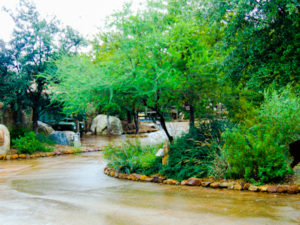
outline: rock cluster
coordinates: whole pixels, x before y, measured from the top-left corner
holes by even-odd
[[[45,152],[30,154],[0,154],[0,160],[10,160],[23,159],[27,159],[45,157],[58,156],[62,155],[79,153],[92,152],[99,151],[103,151],[100,149],[94,149],[92,150],[89,149],[85,150],[64,150],[53,152]]]
[[[187,180],[184,180],[180,182],[176,180],[171,179],[167,179],[164,177],[158,174],[153,175],[149,177],[145,175],[139,174],[130,174],[116,173],[113,169],[109,167],[105,167],[104,173],[109,176],[122,179],[126,179],[136,181],[143,181],[147,182],[160,183],[172,185],[178,185],[197,186],[214,188],[234,190],[244,191],[245,190],[253,192],[283,193],[294,194],[300,193],[300,185],[270,185],[256,186],[252,184],[239,180],[230,180],[232,181],[223,180],[217,181],[210,178],[204,178],[206,179],[192,177]]]
[[[92,123],[91,128],[90,128],[93,133],[99,135],[108,135],[108,125],[107,116],[108,115],[100,114],[93,119]],[[110,130],[110,134],[115,135],[122,135],[123,133],[122,123],[121,122],[119,118],[113,116],[109,116]]]
[[[133,173],[134,174],[130,174],[118,173],[116,172],[112,169],[108,167],[105,167],[104,172],[105,174],[109,176],[118,178],[122,179],[126,179],[136,181],[141,181],[157,183],[163,183],[164,181],[168,182],[166,181],[171,182],[168,184],[176,184],[177,182],[176,180],[175,183],[170,181],[171,180],[166,180],[166,178],[158,175],[159,174],[157,174],[150,176],[151,177],[145,175]],[[117,173],[117,177],[116,175]]]

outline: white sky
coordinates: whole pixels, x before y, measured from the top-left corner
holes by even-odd
[[[77,30],[87,38],[92,38],[95,33],[99,32],[99,27],[103,27],[105,23],[105,18],[110,15],[116,10],[120,10],[125,2],[129,1],[133,3],[133,9],[139,8],[140,4],[146,0],[32,0],[36,5],[38,10],[42,17],[52,16],[54,15],[65,25],[69,25],[76,30]],[[5,7],[14,11],[18,5],[19,0],[0,0],[0,39],[6,41],[10,41],[10,36],[14,27],[14,23],[8,14],[2,10],[2,7]]]

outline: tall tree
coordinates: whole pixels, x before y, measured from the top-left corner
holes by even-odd
[[[172,101],[173,95],[171,94],[173,87],[171,82],[172,73],[170,73],[171,69],[171,65],[167,53],[167,30],[169,29],[168,20],[164,12],[165,6],[162,1],[148,1],[147,10],[134,14],[129,11],[125,11],[115,15],[112,24],[119,34],[120,53],[125,56],[127,67],[126,65],[127,72],[125,76],[121,76],[122,81],[127,79],[126,86],[130,87],[129,91],[130,95],[135,97],[135,103],[141,103],[146,107],[155,111],[157,115],[161,125],[170,141],[173,141],[173,137],[170,134],[166,126],[164,112],[169,110],[172,105]],[[137,105],[134,105],[134,111],[136,111]]]
[[[21,76],[17,73],[15,69],[14,70],[13,50],[9,49],[7,44],[1,40],[0,43],[0,85],[1,89],[0,94],[0,101],[4,103],[4,111],[9,107],[12,113],[14,126],[19,125],[23,123],[22,118],[22,110],[26,109],[28,102],[26,95],[26,84],[22,81]]]
[[[226,75],[236,86],[249,88],[257,92],[262,96],[263,90],[271,85],[277,88],[285,86],[289,83],[293,83],[293,85],[297,85],[299,81],[300,67],[300,47],[299,34],[300,12],[299,1],[281,0],[268,1],[246,0],[236,0],[232,1],[223,1],[223,8],[227,9],[223,15],[223,19],[227,25],[225,31],[224,47],[231,49],[224,62],[224,71]]]
[[[217,47],[219,45],[222,35],[222,27],[211,24],[205,15],[206,13],[202,2],[191,0],[179,0],[175,1],[170,1],[168,5],[168,13],[172,22],[172,28],[169,32],[169,41],[168,51],[170,54],[171,60],[176,71],[174,75],[177,85],[178,104],[188,106],[190,118],[190,130],[195,126],[195,112],[200,110],[210,102],[213,102],[217,97],[219,92],[218,85],[218,81],[219,77],[216,70],[216,64],[220,58],[220,54]]]
[[[19,7],[15,14],[7,10],[9,12],[15,23],[15,27],[13,31],[12,39],[9,43],[11,51],[11,56],[13,60],[13,70],[16,74],[16,81],[23,85],[19,89],[20,92],[25,93],[28,100],[29,105],[32,109],[32,123],[33,129],[37,129],[37,122],[42,108],[48,104],[48,96],[45,90],[47,81],[44,76],[40,76],[49,66],[53,66],[52,60],[59,56],[59,52],[63,53],[77,50],[76,49],[83,39],[70,28],[67,28],[65,31],[60,29],[58,25],[58,21],[54,18],[50,20],[42,19],[35,6],[32,2],[25,0],[21,0]],[[57,40],[60,40],[61,45],[56,45]]]

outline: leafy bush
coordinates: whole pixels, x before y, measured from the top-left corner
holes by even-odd
[[[54,145],[55,143],[54,141],[49,138],[49,137],[42,133],[38,134],[37,133],[36,138],[37,140],[48,145]]]
[[[161,166],[161,158],[157,158],[155,155],[157,151],[158,147],[146,146],[142,146],[140,142],[136,139],[135,143],[130,142],[129,140],[125,143],[120,146],[114,146],[110,145],[105,148],[104,155],[105,159],[109,161],[107,165],[121,172],[126,173],[142,173],[148,175],[158,172]]]
[[[204,122],[198,127],[190,131],[190,132],[175,140],[174,144],[171,144],[170,148],[169,157],[169,164],[163,167],[163,173],[168,177],[180,180],[186,179],[190,177],[207,177],[212,167],[212,165],[215,155],[219,150],[219,145],[221,145],[221,134],[229,125],[228,121],[222,120],[211,120],[208,122]]]
[[[53,151],[53,148],[49,147],[48,148],[45,144],[38,140],[37,135],[33,132],[26,132],[23,137],[19,137],[19,138],[13,140],[13,146],[17,149],[19,154],[31,154],[35,152],[46,152]]]
[[[224,179],[228,173],[229,166],[227,160],[226,154],[222,149],[220,145],[219,146],[220,150],[215,152],[213,157],[214,159],[211,164],[209,172],[209,176],[211,176],[218,179]]]
[[[288,144],[299,139],[300,129],[300,104],[299,100],[288,88],[280,93],[275,91],[265,93],[265,101],[261,106],[256,118],[248,121],[234,130],[225,132],[223,137],[225,141],[224,150],[228,156],[227,160],[229,167],[228,175],[232,178],[243,178],[248,181],[259,183],[278,182],[284,179],[287,175],[293,173],[288,163],[290,163],[289,156]]]

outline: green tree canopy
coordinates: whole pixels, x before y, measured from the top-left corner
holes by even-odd
[[[47,81],[41,74],[47,70],[50,71],[48,67],[53,67],[53,60],[63,54],[74,52],[77,50],[79,45],[83,43],[83,38],[75,31],[69,27],[62,29],[59,26],[59,22],[54,18],[47,20],[42,18],[37,10],[35,5],[31,2],[26,0],[21,0],[15,14],[8,10],[7,11],[15,22],[12,38],[8,44],[8,53],[10,61],[10,76],[5,80],[6,86],[10,87],[11,92],[17,97],[9,98],[10,93],[3,93],[2,99],[9,99],[6,103],[15,105],[18,112],[27,106],[32,107],[32,114],[33,128],[37,128],[37,123],[41,109],[48,104],[48,96],[45,90]],[[27,104],[20,104],[25,101]]]

